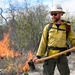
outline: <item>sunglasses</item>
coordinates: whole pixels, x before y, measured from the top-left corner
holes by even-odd
[[[51,13],[51,16],[57,16],[59,14],[57,13]]]

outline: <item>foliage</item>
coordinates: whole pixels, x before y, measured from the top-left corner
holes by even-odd
[[[33,50],[37,50],[41,36],[42,31],[44,27],[49,21],[50,20],[49,15],[48,7],[42,4],[43,3],[38,3],[38,4],[34,6],[30,6],[25,0],[25,3],[23,7],[24,8],[17,7],[15,4],[15,6],[10,3],[9,6],[10,4],[10,9],[8,11],[10,12],[8,13],[9,17],[8,15],[9,19],[8,22],[5,23],[8,23],[7,24],[3,26],[5,32],[9,31],[10,35],[10,43],[11,47],[12,47],[16,50],[21,50],[23,51],[33,49]],[[75,18],[74,14],[72,17],[70,14],[70,12],[67,12],[66,16],[65,14],[63,18],[66,20],[70,21],[72,23],[74,31],[75,29]],[[0,22],[3,23],[2,20],[2,18],[0,18]],[[6,22],[7,20],[7,19],[4,18]],[[2,13],[1,16],[3,16]]]
[[[0,26],[0,40],[3,40],[3,35],[4,31],[3,26]]]
[[[40,32],[42,32],[42,30],[45,24],[46,24],[45,20],[47,15],[48,15],[48,11],[47,11],[45,6],[44,5],[40,5],[36,7],[31,7],[27,10],[22,10],[24,11],[20,10],[19,9],[17,16],[15,16],[16,19],[11,19],[9,22],[10,26],[11,24],[12,30],[13,32],[10,34],[14,33],[15,35],[14,34],[15,38],[14,36],[15,40],[14,40],[12,36],[11,35],[11,40],[15,41],[15,45],[17,44],[19,48],[19,49],[23,50],[24,49],[25,50],[33,48],[35,48],[35,47],[37,44],[41,35],[40,36]],[[10,23],[15,21],[13,20],[16,20],[17,23],[12,25],[12,23]]]

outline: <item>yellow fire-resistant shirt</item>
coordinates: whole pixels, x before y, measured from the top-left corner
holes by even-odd
[[[39,47],[36,55],[41,57],[45,55],[46,49],[46,43],[47,45],[47,46],[60,47],[60,48],[67,47],[66,42],[66,31],[56,29],[54,29],[58,27],[53,23],[52,26],[53,28],[50,29],[48,35],[49,33],[48,39],[47,41],[47,36],[48,28],[49,24],[48,24],[44,27],[41,39]],[[69,27],[71,27],[69,33],[68,34],[68,38],[72,45],[75,46],[75,34],[71,26]],[[51,55],[55,54],[59,52],[59,50],[49,50],[49,53],[47,54]],[[59,27],[61,29],[62,29],[66,30],[66,26],[64,25],[67,23],[63,22]],[[70,25],[72,24],[68,23],[66,24]]]

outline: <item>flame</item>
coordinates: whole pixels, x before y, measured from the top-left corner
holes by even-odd
[[[9,57],[16,58],[14,57],[22,56],[26,59],[25,55],[19,52],[20,51],[14,52],[14,51],[11,47],[10,49],[9,38],[10,34],[8,34],[4,33],[4,39],[0,41],[0,57],[2,58],[3,57],[7,57],[5,58],[9,59]],[[18,69],[15,68],[16,73],[17,72],[21,71],[19,72],[22,72],[30,70],[28,63],[32,58],[33,60],[34,55],[31,50],[30,52],[29,50],[27,57],[28,55],[27,59],[28,57],[27,62],[26,60],[24,64],[22,63],[23,64],[17,63],[19,64],[15,66],[19,66],[17,67]],[[9,64],[4,70],[6,71],[10,71],[14,66],[13,62],[12,64]],[[14,45],[14,42],[13,43]]]
[[[13,68],[13,64],[11,64],[5,68],[4,71],[9,71]]]
[[[28,58],[25,64],[24,63],[23,71],[27,71],[30,70],[28,63],[30,60],[34,58],[34,54],[30,51],[28,53]]]
[[[4,32],[4,38],[1,42],[0,40],[0,57],[6,57],[8,60],[9,57],[13,57],[11,58],[19,56],[22,54],[18,52],[15,53],[14,50],[10,49],[9,40],[9,34],[5,34]]]

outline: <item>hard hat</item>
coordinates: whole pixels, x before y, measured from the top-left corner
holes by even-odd
[[[62,8],[59,4],[54,4],[56,5],[53,5],[50,12],[56,11],[59,12],[65,13]]]

